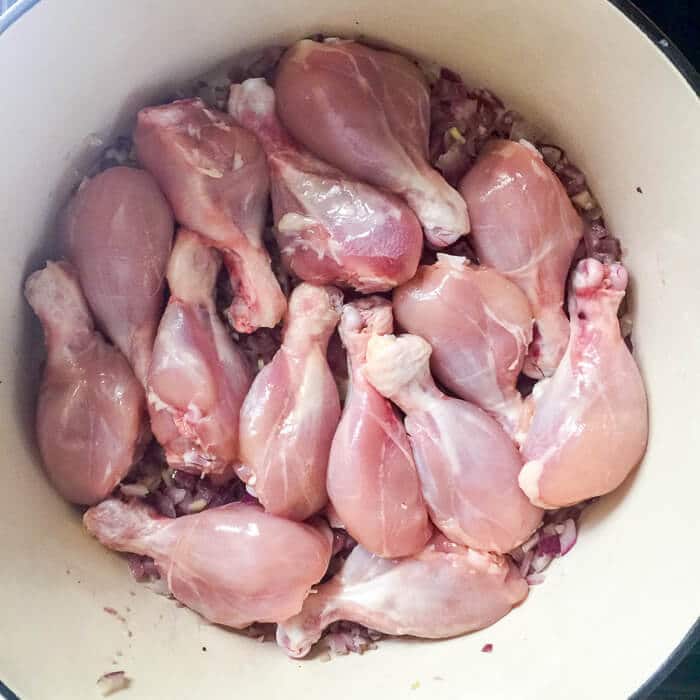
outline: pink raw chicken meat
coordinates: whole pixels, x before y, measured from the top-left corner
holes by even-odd
[[[522,449],[525,464],[520,475],[520,485],[533,502],[545,508],[558,508],[609,492],[616,488],[639,462],[645,451],[648,433],[647,401],[643,382],[636,364],[621,336],[617,313],[628,282],[627,272],[621,264],[604,265],[594,259],[585,259],[579,263],[572,277],[569,307],[571,322],[571,335],[565,356],[553,377],[542,382],[543,387],[536,387],[534,417]]]
[[[439,254],[437,263],[421,267],[413,279],[395,290],[393,300],[396,320],[407,331],[422,337],[432,345],[431,368],[436,378],[454,394],[479,406],[496,418],[510,435],[514,435],[518,427],[522,410],[522,398],[516,388],[516,381],[521,370],[532,334],[532,315],[527,299],[518,287],[496,271],[468,264],[464,258]]]
[[[568,337],[568,322],[562,309],[566,278],[574,252],[583,233],[583,225],[558,178],[544,162],[540,154],[529,144],[495,139],[483,149],[476,163],[461,181],[460,190],[468,205],[472,222],[472,240],[481,263],[499,270],[524,291],[531,305],[536,324],[535,337],[524,366],[525,373],[534,378],[552,375],[564,353]]]
[[[145,171],[126,167],[116,167],[104,171],[82,185],[69,204],[64,217],[64,232],[69,258],[76,268],[84,294],[98,324],[129,360],[138,379],[145,385],[155,335],[164,304],[164,282],[166,266],[171,249],[174,226],[171,210],[152,176]]]
[[[139,160],[156,178],[172,205],[177,219],[182,225],[210,239],[213,245],[222,251],[236,297],[227,313],[237,331],[250,332],[260,327],[274,327],[281,319],[287,303],[272,270],[269,257],[262,242],[269,188],[269,181],[264,152],[253,134],[237,125],[229,115],[208,107],[200,99],[189,99],[140,110],[134,134],[134,140]]]
[[[333,287],[321,287],[303,283],[294,289],[290,298],[282,345],[272,360],[256,377],[241,409],[239,477],[251,487],[268,512],[296,520],[303,520],[321,509],[327,503],[326,480],[329,450],[340,416],[340,405],[337,387],[326,358],[328,341],[339,320],[343,294]]]
[[[365,293],[387,290],[411,278],[415,272],[421,254],[423,238],[419,222],[409,207],[398,197],[351,178],[320,160],[291,140],[275,114],[275,91],[260,77],[231,87],[229,111],[240,124],[252,130],[260,140],[266,152],[270,169],[272,199],[277,239],[285,264],[300,279],[318,284],[337,284],[351,287]]]
[[[528,586],[513,564],[503,556],[478,551],[452,543],[437,533],[420,553],[405,559],[384,559],[372,554],[359,545],[351,553],[338,574],[307,598],[301,613],[277,625],[277,642],[291,657],[303,657],[320,638],[324,629],[335,621],[349,620],[390,635],[410,635],[426,638],[447,638],[487,627],[505,615],[528,595]]]
[[[333,439],[329,462],[327,484],[329,498],[338,516],[351,536],[370,551],[382,557],[398,557],[414,554],[422,549],[432,532],[421,493],[419,481],[405,429],[393,406],[370,385],[363,373],[368,340],[372,335],[391,333],[393,324],[390,302],[379,297],[370,297],[344,306],[339,331],[348,355],[350,383],[340,423]]]
[[[427,82],[420,69],[408,59],[392,52],[376,50],[352,41],[330,41],[323,43],[303,39],[286,51],[279,65],[275,84],[280,118],[292,135],[317,156],[357,178],[385,188],[404,198],[420,220],[427,240],[435,247],[445,247],[470,230],[467,208],[459,195],[428,162],[430,103]]]
[[[518,476],[522,463],[514,444],[494,419],[477,407],[465,401],[445,396],[436,386],[429,372],[430,345],[417,335],[375,336],[369,340],[364,374],[379,392],[396,403],[406,414],[405,425],[409,436],[425,499],[434,523],[451,540],[479,549],[503,553],[511,550],[526,540],[540,523],[542,511],[531,504],[518,486]]]
[[[295,523],[266,513],[256,505],[235,503],[172,519],[158,514],[155,510],[136,500],[128,503],[110,499],[88,510],[83,517],[84,527],[105,546],[113,549],[152,557],[172,595],[178,600],[212,622],[240,629],[256,622],[276,622],[299,612],[312,586],[320,580],[327,569],[331,553],[332,534],[326,526]]]
[[[26,282],[25,295],[43,325],[48,355],[38,399],[36,427],[39,446],[46,470],[53,484],[63,497],[74,503],[89,505],[104,499],[123,478],[139,455],[145,409],[143,389],[123,355],[96,332],[75,273],[68,264],[48,262],[45,268],[32,274]]]
[[[207,241],[191,231],[180,228],[169,263],[167,277],[171,294],[156,337],[148,384],[153,433],[164,448],[168,463],[175,468],[204,473],[223,473],[231,466],[238,456],[238,426],[240,409],[252,379],[248,362],[233,341],[217,313],[214,300],[217,275],[221,265],[221,258],[218,252],[207,245]]]

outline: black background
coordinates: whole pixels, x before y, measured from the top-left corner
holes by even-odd
[[[700,70],[700,0],[635,0],[635,4],[661,28],[691,62],[695,66],[696,70]]]

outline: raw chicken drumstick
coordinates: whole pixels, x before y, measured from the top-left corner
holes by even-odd
[[[104,171],[82,185],[69,204],[63,222],[69,260],[75,265],[84,294],[98,324],[130,362],[138,379],[145,385],[154,339],[164,304],[164,287],[165,270],[171,249],[174,227],[171,210],[153,177],[145,171],[126,167],[115,167]]]
[[[371,552],[384,557],[398,557],[414,554],[422,549],[432,533],[405,429],[392,404],[375,390],[365,378],[363,371],[368,340],[372,335],[391,333],[393,324],[390,301],[379,297],[370,297],[344,306],[339,328],[341,338],[348,355],[350,381],[341,419],[333,440],[329,460],[327,484],[329,498],[338,516],[351,536]]]
[[[552,375],[564,353],[569,335],[567,319],[562,309],[566,278],[574,252],[583,232],[583,224],[556,175],[545,163],[533,146],[496,139],[485,146],[475,164],[460,183],[460,190],[468,205],[472,223],[472,241],[481,263],[498,270],[519,286],[525,293],[530,303],[535,320],[535,337],[524,366],[525,374],[535,378]]]
[[[344,620],[358,623],[383,633],[393,635],[410,635],[426,638],[446,638],[477,630],[493,624],[528,596],[528,586],[513,564],[500,555],[481,552],[449,542],[444,536],[436,534],[421,552],[409,558],[389,560],[371,554],[360,545],[355,548],[334,578],[318,587],[318,591],[307,598],[300,613],[277,626],[277,642],[292,657],[303,657],[320,638],[324,629],[335,621]]]
[[[281,348],[256,377],[242,407],[240,425],[240,458],[239,477],[251,487],[268,512],[296,520],[303,520],[321,509],[327,503],[326,480],[329,450],[340,416],[340,405],[337,387],[326,358],[327,343],[340,318],[342,295],[335,287],[320,287],[303,283],[294,289],[290,298]]]
[[[253,134],[237,125],[229,115],[208,107],[199,99],[187,99],[156,107],[141,109],[133,136],[139,161],[155,176],[171,204],[177,220],[184,226],[210,239],[213,245],[222,251],[235,295],[227,314],[236,330],[248,333],[260,327],[274,327],[283,316],[286,301],[270,265],[270,260],[262,242],[269,188],[269,181],[264,152]]]
[[[429,372],[430,345],[418,336],[375,335],[369,339],[365,375],[378,391],[398,405],[406,413],[405,426],[409,436],[425,499],[434,524],[451,540],[479,549],[503,553],[511,550],[527,539],[539,524],[543,512],[531,504],[517,485],[522,462],[514,444],[493,418],[469,402],[445,396],[436,386]]]
[[[128,503],[110,499],[88,510],[83,517],[84,527],[105,546],[113,549],[152,557],[171,593],[178,600],[212,622],[241,629],[255,622],[276,622],[298,613],[312,586],[320,580],[328,567],[331,551],[332,535],[327,526],[295,523],[266,513],[256,505],[235,503],[172,519],[158,514],[155,510],[136,500]]]
[[[428,162],[430,103],[428,86],[421,70],[408,59],[392,52],[376,50],[352,41],[333,41],[322,43],[303,39],[287,50],[281,60],[275,82],[279,116],[293,137],[322,159],[357,178],[387,189],[404,198],[420,220],[427,240],[435,247],[445,247],[470,230],[467,208],[459,195]]]
[[[318,159],[291,139],[275,114],[275,92],[261,77],[231,87],[229,111],[240,124],[254,132],[265,149],[270,170],[272,199],[277,239],[285,265],[297,276],[308,282],[348,286],[365,293],[387,290],[411,278],[415,272],[421,254],[423,238],[420,224],[409,207],[398,197],[356,180]]]
[[[163,447],[169,464],[174,468],[205,473],[221,473],[231,466],[238,456],[238,428],[240,409],[251,382],[252,376],[248,362],[233,341],[217,313],[214,300],[216,280],[221,264],[221,255],[197,234],[180,228],[168,266],[167,277],[171,295],[158,330],[149,374],[148,393],[154,435]]]
[[[495,417],[512,437],[518,429],[522,408],[522,398],[516,388],[516,381],[521,370],[532,334],[532,315],[527,299],[519,288],[498,272],[487,268],[470,265],[464,258],[438,254],[438,260],[434,265],[420,267],[417,275],[409,282],[396,289],[393,296],[394,312],[398,323],[407,331],[421,336],[432,345],[431,364],[432,373],[445,387],[458,396],[479,406]]]
[[[26,298],[42,323],[47,349],[47,358],[38,399],[36,426],[39,447],[46,470],[53,484],[65,499],[78,504],[91,505],[105,498],[122,479],[139,456],[145,409],[143,389],[124,356],[97,333],[74,271],[68,264],[48,262],[45,268],[32,274],[25,284]]]
[[[604,265],[594,259],[585,259],[579,263],[572,276],[569,303],[571,334],[565,356],[551,380],[544,380],[541,390],[535,392],[534,417],[522,449],[525,464],[519,477],[520,485],[533,503],[546,508],[557,508],[610,492],[618,486],[642,458],[647,444],[648,424],[646,393],[638,368],[621,336],[617,310],[624,296],[629,276],[621,264]]]

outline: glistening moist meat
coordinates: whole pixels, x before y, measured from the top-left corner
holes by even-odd
[[[573,264],[583,257],[595,257],[602,262],[612,262],[620,259],[621,251],[619,241],[607,230],[601,209],[587,184],[584,173],[571,162],[562,148],[549,143],[515,111],[507,109],[499,98],[486,89],[472,89],[466,86],[459,75],[445,68],[436,71],[425,71],[431,81],[431,119],[430,152],[431,162],[451,184],[456,185],[473,164],[487,141],[492,138],[503,138],[517,141],[525,139],[534,145],[563,184],[574,206],[587,224],[583,246],[575,258]]]
[[[484,145],[491,138],[526,140],[538,149],[547,165],[555,172],[585,223],[584,238],[572,262],[572,268],[582,257],[593,257],[607,263],[621,259],[621,244],[608,230],[601,209],[587,184],[584,174],[571,162],[562,148],[552,144],[519,114],[507,108],[501,100],[488,90],[469,88],[457,74],[446,68],[421,65],[430,83],[431,103],[430,160],[452,185],[456,185],[474,163]],[[153,443],[116,492],[126,499],[143,499],[168,517],[177,517],[236,501],[256,501],[255,497],[237,478],[224,484],[169,468],[158,445]],[[578,519],[586,504],[580,504],[571,508],[548,512],[540,529],[510,555],[531,585],[542,582],[543,572],[552,560],[567,553],[576,541]],[[167,100],[197,96],[213,107],[225,109],[230,84],[252,77],[272,78],[283,49],[273,47],[241,57],[184,86]],[[325,645],[328,652],[325,656],[363,651],[373,648],[380,635],[357,624],[338,622],[326,631]],[[272,357],[280,345],[280,329],[262,329],[250,335],[232,333],[248,358],[254,371],[259,371]],[[123,136],[105,150],[90,175],[116,165],[137,165],[131,137]],[[333,556],[325,580],[337,570],[356,543],[336,522],[332,522],[335,536]],[[265,238],[281,288],[287,296],[298,282],[283,268],[271,228],[271,214]],[[136,580],[152,581],[160,576],[151,558],[128,555],[130,566]],[[334,359],[331,364],[340,386],[347,380],[343,351],[337,358],[339,343],[332,344]],[[479,261],[466,237],[444,251]],[[220,311],[228,305],[232,293],[226,276],[222,275],[218,293]],[[426,249],[423,262],[434,262],[434,252]],[[631,329],[627,319],[623,318],[623,332],[627,337]],[[262,639],[258,626],[253,626],[249,634]]]

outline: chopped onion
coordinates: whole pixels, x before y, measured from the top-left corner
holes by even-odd
[[[172,595],[170,590],[168,587],[166,579],[162,578],[157,578],[148,581],[144,584],[150,591],[158,595],[170,598]]]
[[[133,483],[129,484],[120,484],[120,490],[122,494],[126,497],[143,497],[148,496],[149,490],[145,484],[139,483]]]
[[[526,576],[531,566],[535,553],[534,549],[530,549],[526,554],[520,565],[520,572],[521,576]]]
[[[187,491],[183,488],[174,487],[174,486],[172,487],[168,487],[165,489],[165,493],[168,497],[172,501],[174,505],[177,505],[183,501],[187,494]]]
[[[173,501],[165,494],[159,492],[155,494],[155,500],[156,506],[161,513],[166,516],[172,518],[178,517]]]
[[[382,635],[374,630],[370,630],[358,624],[344,621],[331,624],[325,637],[325,644],[331,656],[345,655],[349,653],[355,653],[362,654],[368,650],[376,649],[376,642],[380,639]]]
[[[562,556],[569,552],[576,542],[577,540],[577,527],[575,521],[569,517],[563,524],[563,530],[560,536],[560,542],[561,554]]]
[[[543,158],[548,165],[553,168],[563,157],[564,153],[562,149],[556,146],[547,144],[541,144],[540,148]]]
[[[521,545],[522,550],[526,553],[530,550],[537,545],[538,541],[539,541],[540,535],[539,531],[533,534],[526,542]]]
[[[160,574],[154,560],[150,557],[127,553],[126,556],[130,572],[135,580],[139,583],[160,578]]]
[[[201,511],[207,507],[208,503],[205,499],[199,498],[191,502],[187,510],[190,513],[197,513]]]
[[[514,560],[517,565],[520,565],[523,561],[525,557],[525,554],[520,546],[516,548],[509,553],[510,557]]]
[[[588,190],[584,190],[577,194],[576,194],[571,197],[572,202],[580,208],[588,211],[592,209],[598,205]]]
[[[197,475],[188,473],[181,470],[177,470],[172,473],[172,479],[176,486],[188,490],[192,490],[196,486],[199,479]]]
[[[537,573],[543,572],[551,562],[553,558],[553,556],[545,554],[536,554],[532,561],[531,566],[532,570]]]
[[[104,697],[127,688],[130,684],[130,680],[126,675],[124,671],[113,671],[102,675],[97,681],[98,688]]]
[[[546,556],[551,558],[560,554],[561,550],[559,536],[556,534],[547,534],[540,538],[536,551],[536,557]]]
[[[457,142],[462,144],[466,144],[466,140],[457,127],[452,126],[447,133]]]
[[[148,463],[143,468],[144,473],[139,482],[145,485],[149,491],[154,491],[159,485],[162,479],[161,470],[158,464]]]
[[[162,478],[165,483],[167,487],[171,487],[175,486],[172,475],[173,473],[170,468],[166,468],[161,471]]]

